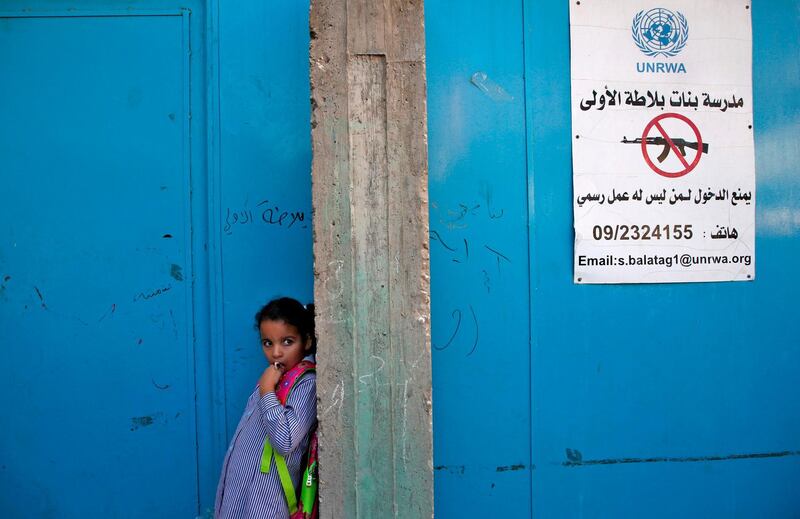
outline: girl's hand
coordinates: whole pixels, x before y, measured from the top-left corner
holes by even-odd
[[[275,387],[283,374],[284,370],[282,365],[278,364],[272,364],[265,369],[260,378],[258,383],[260,396],[262,396],[267,393],[275,391]]]

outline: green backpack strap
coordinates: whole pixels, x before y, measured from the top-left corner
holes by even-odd
[[[261,460],[260,471],[265,474],[269,473],[272,459],[275,459],[276,466],[287,503],[290,515],[296,513],[298,509],[297,502],[297,496],[284,457],[274,452],[267,436],[265,440]],[[297,381],[306,373],[310,371],[315,371],[315,364],[309,361],[303,360],[286,374],[288,384],[283,384],[279,383],[275,393],[281,405],[285,406],[288,399],[289,393]],[[307,477],[307,470],[304,476],[304,481]],[[314,497],[316,494],[316,485],[314,491]]]
[[[285,458],[281,455],[275,452],[269,441],[265,441],[261,459],[261,464],[260,469],[262,473],[267,474],[270,470],[271,460],[274,458],[279,477],[282,485],[287,502],[289,513],[293,514],[297,512],[297,502],[296,493],[286,463]]]

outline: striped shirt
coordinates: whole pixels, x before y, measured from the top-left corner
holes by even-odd
[[[267,474],[260,473],[260,463],[265,439],[267,436],[275,451],[284,456],[295,487],[298,488],[309,438],[309,432],[316,423],[316,373],[309,372],[296,382],[289,395],[285,407],[280,404],[274,392],[260,396],[257,386],[249,398],[245,410],[232,439],[224,460],[216,496],[214,517],[220,519],[253,519],[257,518],[288,519],[289,513],[274,458]]]

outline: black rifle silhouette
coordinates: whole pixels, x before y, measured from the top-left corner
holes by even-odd
[[[663,137],[649,137],[645,139],[645,144],[650,145],[660,145],[664,147],[661,153],[657,158],[658,162],[663,162],[669,154],[671,149],[670,143]],[[676,147],[682,156],[686,156],[685,148],[698,150],[698,142],[690,142],[680,138],[671,139],[672,144]],[[633,140],[628,140],[625,136],[621,142],[621,143],[632,144],[638,144],[642,143],[642,139],[640,137]],[[702,143],[702,153],[708,153],[708,143]]]

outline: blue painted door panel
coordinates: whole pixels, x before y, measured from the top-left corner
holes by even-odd
[[[800,252],[796,168],[799,148],[796,138],[799,109],[798,39],[778,38],[798,24],[798,1],[781,1],[753,7],[755,119],[758,195],[757,234],[758,274],[756,282],[670,285],[578,286],[572,284],[572,206],[571,201],[568,4],[526,2],[526,73],[529,137],[532,305],[531,310],[533,513],[538,517],[795,517],[800,507],[800,495],[795,489],[800,478],[800,391],[800,345],[794,300],[800,284],[788,268]]]
[[[0,433],[0,510],[11,516],[189,517],[209,513],[225,448],[263,363],[251,317],[264,301],[279,294],[311,300],[312,282],[308,53],[308,3],[192,1],[179,5],[169,0],[142,0],[133,7],[119,0],[87,0],[77,9],[60,0],[39,0],[27,3],[7,1],[0,8],[0,180],[3,184],[0,231],[0,343],[11,362],[0,369],[3,394],[23,394],[8,407],[19,421]],[[46,374],[65,386],[53,394],[50,382],[31,384]]]
[[[232,436],[249,395],[266,366],[253,319],[256,311],[270,299],[284,294],[309,303],[313,296],[311,213],[311,185],[310,96],[308,74],[308,2],[271,2],[249,0],[241,2],[221,2],[219,16],[220,53],[219,76],[220,106],[220,206],[219,223],[222,293],[226,431],[228,440]]]
[[[530,514],[529,337],[527,215],[522,13],[521,3],[493,2],[458,3],[426,1],[426,26],[429,141],[434,430],[435,499],[436,517],[495,517],[513,514],[524,517]]]
[[[0,389],[7,414],[0,432],[0,509],[6,517],[193,517],[197,510],[197,491],[192,284],[193,280],[189,116],[190,89],[188,12],[176,9],[155,15],[3,15],[0,19],[0,238],[0,343],[4,360],[0,367]]]
[[[755,119],[758,195],[757,209],[759,273],[756,282],[670,285],[576,286],[572,283],[572,196],[568,4],[555,2],[462,2],[458,6],[430,0],[426,4],[431,224],[435,492],[437,517],[486,517],[510,513],[540,517],[795,517],[800,507],[800,391],[800,331],[792,303],[800,285],[790,268],[800,251],[800,206],[797,201],[800,115],[800,41],[786,37],[800,21],[800,4],[795,0],[775,2],[753,8]],[[487,245],[511,259],[493,270],[480,262]]]
[[[263,364],[250,319],[260,304],[277,294],[311,298],[310,168],[307,3],[210,3],[212,17],[192,2],[193,13],[167,0],[139,2],[134,10],[112,0],[85,1],[79,14],[55,0],[33,2],[47,16],[21,12],[30,6],[5,1],[0,20],[0,305],[0,390],[6,396],[7,417],[0,431],[0,509],[5,517],[190,517],[210,507],[224,447]],[[800,42],[788,37],[800,22],[798,0],[782,0],[753,8],[759,274],[755,283],[618,286],[573,286],[572,267],[568,6],[552,2],[427,1],[426,5],[431,223],[435,479],[436,517],[491,517],[507,514],[542,517],[792,517],[799,508],[800,438],[800,332],[790,299],[800,288],[789,267],[800,252],[798,186],[800,104]],[[211,56],[202,61],[205,29],[212,31]]]

